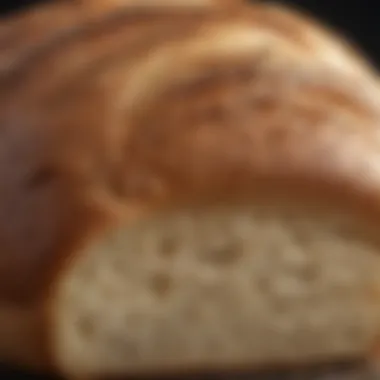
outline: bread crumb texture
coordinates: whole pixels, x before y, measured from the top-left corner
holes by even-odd
[[[325,215],[317,210],[301,212],[246,205],[242,207],[207,210],[189,210],[163,215],[113,232],[72,261],[65,273],[54,297],[54,348],[58,364],[63,371],[75,368],[81,373],[128,373],[171,370],[177,368],[209,369],[222,367],[253,366],[279,362],[306,362],[326,357],[330,358],[363,354],[369,348],[379,327],[380,261],[376,241],[369,239],[344,215]]]

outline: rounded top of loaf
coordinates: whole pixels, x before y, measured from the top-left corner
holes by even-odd
[[[379,86],[371,66],[346,43],[305,17],[277,6],[258,3],[250,5],[217,2],[211,7],[201,0],[198,7],[171,0],[163,7],[130,3],[102,8],[68,4],[43,6],[3,21],[0,27],[2,45],[0,73],[0,120],[2,131],[0,155],[0,240],[3,250],[0,262],[0,296],[4,303],[24,304],[38,300],[46,291],[59,263],[74,253],[98,231],[122,218],[132,222],[160,208],[172,208],[180,204],[201,204],[207,202],[238,202],[245,198],[335,204],[361,212],[370,219],[380,216],[378,193],[380,188]]]

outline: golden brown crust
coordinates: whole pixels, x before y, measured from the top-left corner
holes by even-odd
[[[0,53],[0,123],[2,131],[0,154],[0,241],[3,251],[0,261],[0,299],[9,304],[34,304],[49,291],[65,261],[77,252],[90,236],[120,215],[135,218],[158,207],[173,207],[176,203],[236,200],[245,197],[296,197],[330,203],[340,203],[378,221],[380,214],[378,165],[380,161],[379,123],[380,113],[377,78],[369,65],[337,40],[306,19],[278,7],[260,4],[250,6],[149,7],[119,6],[83,3],[45,6],[0,24],[0,40],[3,47]]]
[[[32,302],[40,293],[46,280],[44,273],[49,272],[63,246],[75,240],[76,232],[86,228],[86,220],[94,220],[94,205],[87,206],[87,189],[93,193],[114,191],[112,154],[110,144],[114,144],[112,134],[104,137],[104,123],[99,123],[99,119],[112,117],[114,106],[103,99],[107,93],[111,99],[114,89],[97,83],[102,72],[112,72],[114,64],[118,64],[162,43],[187,38],[208,18],[225,19],[225,14],[216,15],[208,9],[192,8],[187,11],[181,8],[152,11],[137,8],[101,15],[84,12],[78,8],[62,5],[36,11],[9,21],[7,34],[10,50],[5,49],[3,56],[10,62],[0,73],[0,84],[2,89],[0,107],[0,120],[4,132],[3,143],[7,147],[2,158],[4,185],[2,191],[4,205],[1,209],[5,214],[11,209],[15,221],[10,223],[3,217],[2,240],[9,254],[3,257],[0,295],[9,302]],[[54,28],[54,20],[60,15],[65,15],[58,26]],[[18,270],[18,277],[6,275]],[[97,115],[92,113],[93,106],[97,108]],[[99,183],[91,188],[94,181]]]
[[[108,116],[110,104],[104,101],[105,90],[93,82],[100,70],[111,70],[114,62],[136,53],[135,48],[143,50],[165,39],[175,39],[194,30],[193,21],[203,17],[197,9],[188,15],[181,10],[155,17],[140,10],[88,18],[88,12],[81,17],[71,7],[63,8],[52,8],[31,14],[29,19],[25,14],[10,30],[21,31],[20,44],[13,45],[13,51],[4,51],[4,58],[13,60],[0,74],[0,85],[2,89],[0,107],[0,120],[3,131],[3,153],[1,161],[4,185],[0,190],[4,205],[1,209],[4,214],[0,239],[10,254],[4,255],[0,264],[1,277],[0,296],[10,302],[31,302],[40,292],[48,268],[55,263],[58,251],[75,239],[76,231],[86,230],[86,220],[94,220],[94,205],[87,206],[87,189],[93,193],[99,190],[91,188],[93,180],[108,189],[110,153],[107,138],[104,142],[104,123],[99,124],[99,118]],[[63,27],[55,28],[53,20],[63,13],[68,14]],[[179,22],[171,26],[169,20],[179,12],[184,14],[180,31]],[[85,50],[84,60],[72,65],[82,54]],[[14,220],[10,224],[6,217],[10,212]],[[136,45],[142,37],[145,41],[140,48]],[[94,106],[99,110],[96,115],[91,114]],[[6,275],[18,271],[18,277]],[[15,37],[8,37],[10,46]],[[151,25],[152,18],[158,20]],[[128,43],[133,48],[129,52]],[[134,34],[128,35],[133,28]],[[23,254],[28,249],[28,255]]]

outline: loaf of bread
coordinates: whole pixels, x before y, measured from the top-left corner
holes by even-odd
[[[68,379],[108,379],[131,376],[158,376],[299,367],[329,363],[362,363],[366,371],[375,371],[379,359],[380,305],[380,92],[377,73],[356,48],[307,16],[277,5],[211,0],[87,1],[46,4],[0,20],[0,359],[7,363],[61,375]]]

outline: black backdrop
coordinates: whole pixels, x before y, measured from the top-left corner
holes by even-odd
[[[336,28],[361,47],[378,67],[380,67],[380,0],[276,0],[279,2],[295,5],[300,8],[305,10],[323,20]],[[45,0],[0,0],[0,14],[4,16]],[[5,368],[0,367],[0,378],[5,380],[15,378],[22,380],[40,380],[36,376]]]

